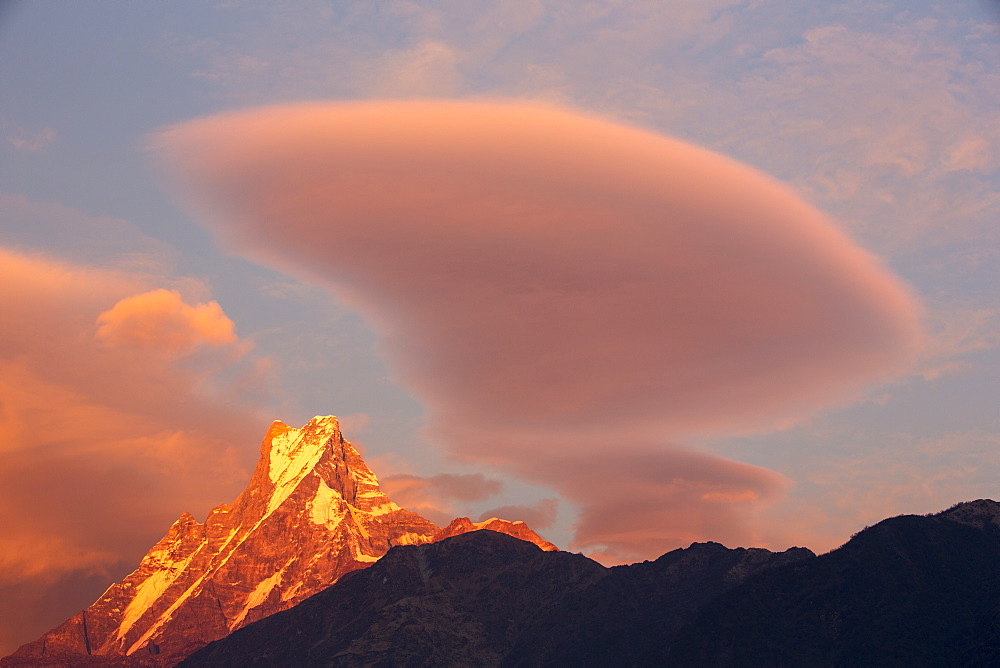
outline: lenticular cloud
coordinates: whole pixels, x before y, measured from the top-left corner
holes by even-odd
[[[187,200],[210,221],[227,245],[264,263],[325,284],[371,320],[399,381],[418,395],[429,408],[431,430],[457,454],[524,471],[536,455],[551,461],[553,454],[477,436],[507,430],[528,435],[522,442],[573,443],[574,458],[603,452],[609,442],[625,457],[632,441],[759,428],[847,398],[864,382],[900,371],[918,346],[917,304],[900,282],[789,189],[745,165],[667,137],[565,110],[537,105],[441,101],[301,104],[247,111],[185,123],[159,133],[154,143]]]

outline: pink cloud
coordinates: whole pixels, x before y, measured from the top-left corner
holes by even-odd
[[[128,297],[119,301],[110,309],[100,314],[97,319],[98,327],[96,335],[110,347],[134,347],[181,356],[186,355],[203,346],[221,346],[237,341],[233,322],[226,316],[217,302],[199,303],[193,306],[186,304],[178,291],[161,288]]]
[[[98,316],[150,293],[150,277],[109,271],[0,250],[0,419],[0,591],[0,617],[11,622],[7,637],[28,641],[89,603],[101,589],[82,591],[77,601],[51,594],[65,583],[122,576],[115,569],[132,566],[183,509],[200,514],[238,494],[252,464],[260,424],[267,421],[238,397],[202,392],[219,364],[174,364],[179,347],[168,345],[169,355],[149,355],[147,347],[113,346],[98,337]],[[225,331],[216,325],[228,321],[217,305],[211,309],[208,328],[189,327],[185,345],[191,346],[197,333]],[[20,615],[18,601],[37,599],[44,614],[30,619]],[[188,360],[204,362],[195,351]],[[176,307],[174,293],[164,291]]]
[[[577,540],[649,546],[696,535],[710,538],[709,522],[692,531],[666,517],[659,538],[607,537],[587,520],[617,507],[613,494],[574,483],[603,462],[609,442],[622,460],[645,461],[650,442],[670,443],[695,434],[722,434],[766,428],[853,397],[862,384],[900,372],[920,347],[919,307],[904,285],[829,222],[780,183],[734,161],[661,135],[556,108],[523,104],[421,101],[319,104],[269,108],[212,117],[167,129],[153,141],[180,190],[230,247],[271,266],[324,284],[368,317],[381,334],[381,347],[400,381],[428,405],[430,435],[461,457],[544,479],[587,507]],[[663,502],[682,497],[725,525],[727,515],[717,508],[750,507],[783,485],[752,467],[705,456],[697,468],[698,492],[677,488],[652,494]],[[664,444],[673,464],[689,466],[690,455]],[[633,470],[623,464],[605,472],[608,484]],[[735,467],[745,482],[729,484]],[[566,473],[551,462],[569,461]]]
[[[657,556],[677,547],[704,540],[715,540],[730,546],[761,546],[765,543],[753,528],[758,512],[780,498],[791,485],[785,477],[766,469],[684,449],[627,444],[620,448],[578,459],[547,462],[542,469],[554,488],[581,507],[572,547],[606,563],[628,563]]]
[[[395,474],[380,478],[382,488],[393,501],[404,508],[413,511],[442,526],[446,526],[456,515],[456,502],[470,502],[483,500],[498,494],[502,489],[501,481],[489,478],[480,473],[471,474],[441,474],[425,477],[412,474]],[[514,520],[519,518],[504,518]]]

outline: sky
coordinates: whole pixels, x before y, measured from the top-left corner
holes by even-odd
[[[335,414],[396,502],[443,524],[456,516],[521,518],[552,542],[612,564],[645,559],[694,542],[828,551],[887,515],[936,512],[963,500],[1000,497],[1000,353],[1000,144],[1000,8],[990,2],[560,1],[67,3],[35,0],[0,4],[0,298],[0,655],[60,623],[125,575],[184,510],[201,518],[244,488],[271,420],[299,426],[315,415]]]

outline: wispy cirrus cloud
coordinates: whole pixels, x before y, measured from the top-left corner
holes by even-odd
[[[82,266],[98,266],[134,275],[158,276],[171,281],[171,287],[182,287],[188,290],[196,290],[198,286],[173,272],[181,254],[167,243],[151,237],[131,222],[111,216],[91,215],[57,202],[39,201],[20,194],[0,192],[0,211],[4,224],[0,232],[0,245],[30,253],[44,247],[46,255]]]
[[[804,461],[790,462],[788,470],[796,479],[796,487],[789,497],[764,510],[758,525],[762,530],[761,542],[768,544],[802,543],[819,552],[839,547],[852,534],[867,526],[896,515],[937,512],[959,501],[996,497],[996,480],[1000,472],[995,453],[1000,441],[1000,434],[983,430],[938,431],[927,434],[835,426],[829,423],[793,430],[781,440],[805,443],[824,452],[823,466],[813,466]]]
[[[18,150],[28,152],[35,152],[40,151],[55,141],[57,137],[56,131],[51,128],[44,128],[40,130],[31,130],[21,127],[8,129],[6,136],[8,143]]]

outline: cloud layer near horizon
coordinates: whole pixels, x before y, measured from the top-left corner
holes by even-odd
[[[784,488],[788,482],[773,472],[656,443],[764,428],[851,397],[861,383],[899,372],[919,347],[918,306],[898,280],[786,187],[732,160],[657,134],[550,107],[522,104],[421,101],[295,105],[216,116],[166,129],[153,142],[192,205],[210,220],[227,245],[259,261],[326,285],[370,319],[398,380],[426,403],[430,435],[463,459],[484,462],[550,485],[582,505],[577,544],[607,548],[624,558],[649,555],[692,538],[744,539],[740,516]],[[652,508],[645,526],[660,526],[654,535],[621,535],[618,490],[633,483],[639,473],[645,482],[631,491],[633,504]]]
[[[465,503],[487,499],[499,493],[502,488],[502,481],[489,478],[480,473],[470,474],[449,474],[445,473],[427,477],[410,474],[393,474],[380,478],[381,487],[394,502],[407,509],[417,513],[442,527],[447,525],[462,510],[455,510],[456,502]]]
[[[0,588],[33,580],[48,584],[66,576],[99,573],[141,554],[183,508],[200,513],[238,493],[245,466],[239,447],[258,438],[255,416],[238,401],[206,396],[201,388],[214,371],[237,362],[194,353],[196,349],[237,343],[231,322],[214,302],[190,307],[176,291],[150,290],[152,277],[79,265],[37,255],[27,255],[0,248],[0,305],[4,314],[0,334],[0,486],[4,491],[0,504]],[[186,314],[208,311],[207,326],[178,326],[177,317],[163,317],[164,312]],[[176,364],[179,353],[186,351],[191,367]],[[132,345],[135,332],[142,332],[139,348]]]

